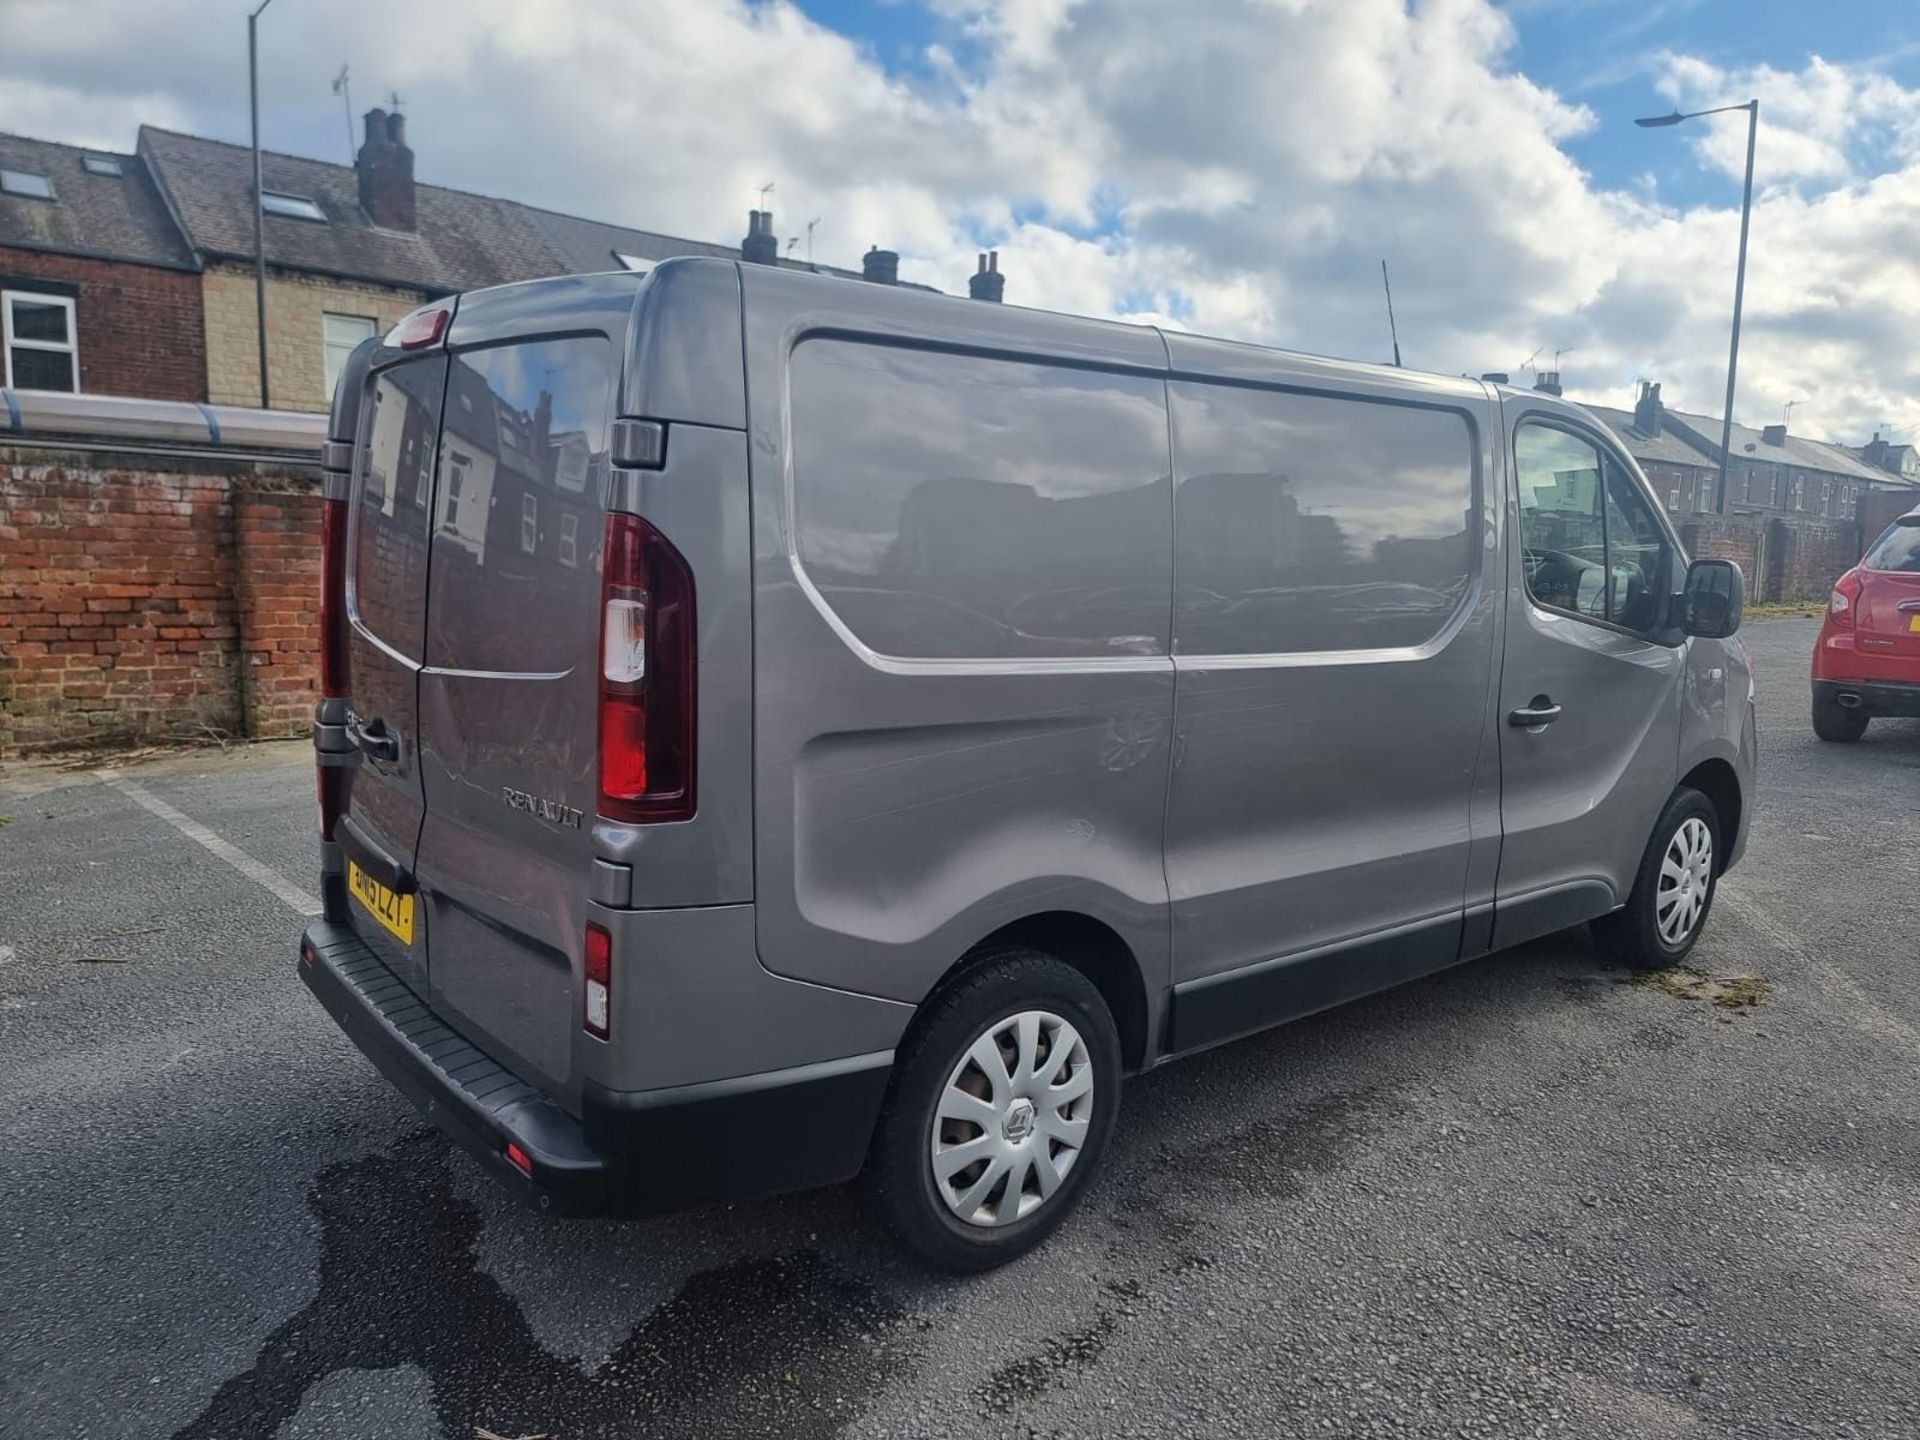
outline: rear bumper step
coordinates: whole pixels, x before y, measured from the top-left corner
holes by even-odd
[[[1846,709],[1870,716],[1899,717],[1920,717],[1920,683],[1881,681],[1857,682],[1814,680],[1813,689],[1816,699],[1831,701]]]
[[[645,1092],[612,1092],[589,1085],[578,1120],[446,1025],[346,926],[320,920],[307,928],[300,949],[300,977],[351,1040],[424,1115],[523,1200],[546,1212],[575,1215],[665,1210],[691,1204],[838,1183],[859,1172],[890,1071],[892,1051],[728,1080]],[[507,1157],[510,1144],[527,1158],[530,1175]]]

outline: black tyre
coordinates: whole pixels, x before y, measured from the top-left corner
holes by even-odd
[[[1841,706],[1829,695],[1815,694],[1812,703],[1812,727],[1817,737],[1825,742],[1852,743],[1859,740],[1867,728],[1869,717],[1857,709],[1848,709]]]
[[[1003,1264],[1043,1241],[1072,1211],[1098,1170],[1118,1107],[1121,1063],[1118,1033],[1098,988],[1073,967],[1045,953],[1021,949],[995,953],[925,1008],[897,1053],[893,1081],[877,1127],[864,1178],[870,1199],[885,1222],[919,1255],[943,1269],[971,1273]]]
[[[1639,970],[1657,970],[1677,965],[1689,954],[1702,932],[1714,897],[1721,865],[1721,839],[1717,812],[1704,794],[1685,786],[1678,788],[1660,816],[1639,867],[1626,906],[1595,923],[1595,932],[1615,958]]]

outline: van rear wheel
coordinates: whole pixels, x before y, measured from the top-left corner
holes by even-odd
[[[1717,886],[1721,841],[1718,812],[1702,792],[1683,786],[1677,789],[1656,824],[1625,907],[1595,922],[1593,930],[1615,957],[1638,970],[1659,970],[1677,965],[1690,953],[1703,930]]]
[[[1119,1101],[1120,1049],[1116,1026],[1101,993],[1081,972],[1050,955],[1022,948],[994,954],[925,1008],[896,1057],[892,1087],[878,1123],[865,1177],[870,1198],[883,1219],[911,1248],[940,1268],[970,1273],[1003,1264],[1038,1244],[1063,1221],[1092,1181],[1104,1154]]]

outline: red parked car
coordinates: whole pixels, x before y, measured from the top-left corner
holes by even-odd
[[[1837,580],[1812,661],[1812,724],[1821,740],[1844,742],[1858,741],[1873,716],[1920,716],[1920,507],[1889,526],[1859,564]]]

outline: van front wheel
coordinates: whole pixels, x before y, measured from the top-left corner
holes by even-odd
[[[1616,957],[1640,971],[1664,969],[1680,963],[1691,951],[1705,924],[1717,884],[1721,838],[1717,810],[1703,793],[1685,786],[1678,788],[1656,824],[1625,907],[1594,923],[1596,934]]]
[[[936,1266],[955,1271],[980,1271],[1005,1263],[1041,1242],[1071,1211],[1098,1169],[1119,1103],[1120,1049],[1115,1023],[1100,992],[1078,970],[1045,953],[1021,949],[996,953],[925,1008],[897,1055],[892,1087],[878,1123],[866,1173],[868,1192],[881,1216],[910,1247]]]

